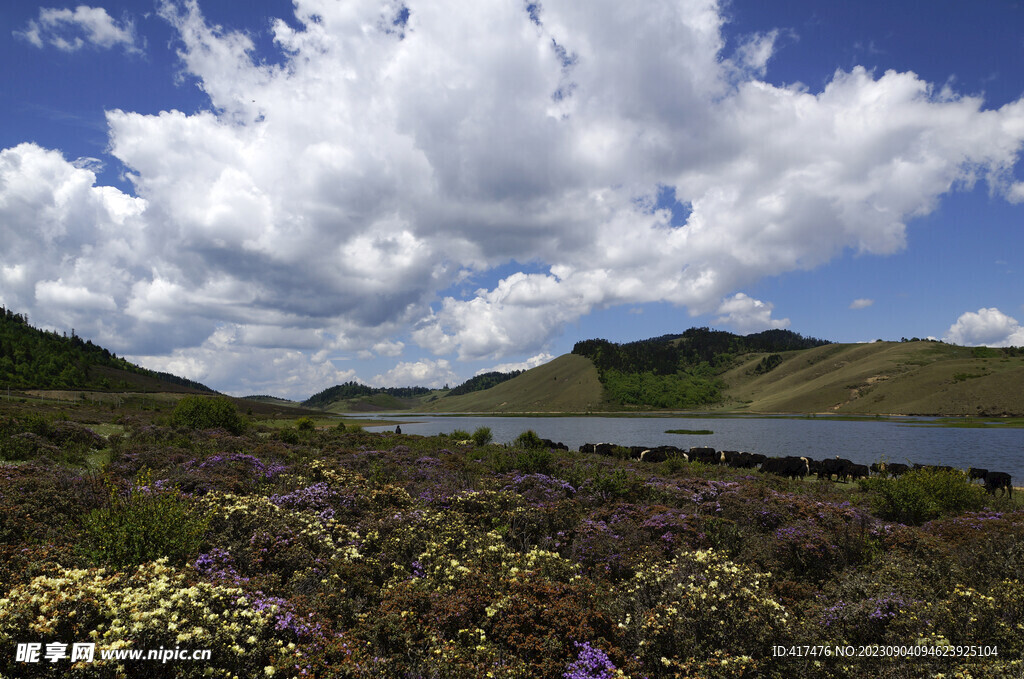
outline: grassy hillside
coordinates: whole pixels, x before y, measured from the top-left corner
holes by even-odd
[[[756,368],[767,354],[749,354],[740,358],[735,366],[720,376],[727,386],[725,408],[754,412],[831,412],[843,414],[1021,415],[1024,411],[1024,356],[1005,356],[997,350],[962,347],[935,342],[878,342],[867,344],[834,344],[807,350],[780,353],[781,362],[766,373],[756,374]]]
[[[72,328],[70,337],[63,333],[42,330],[31,326],[25,316],[0,307],[0,388],[5,390],[52,389],[56,390],[79,389],[94,391],[171,392],[214,392],[205,385],[167,373],[154,372],[133,364],[86,339],[80,338]]]
[[[427,403],[420,409],[427,412],[582,412],[604,409],[603,392],[596,369],[591,361],[581,356],[568,354],[561,356],[546,364],[529,370],[515,378],[483,391],[439,399]]]
[[[763,413],[807,413],[983,416],[1024,415],[1024,356],[1007,355],[999,350],[953,346],[937,342],[915,341],[860,344],[831,344],[808,349],[774,353],[751,353],[732,357],[717,376],[723,386],[721,402],[706,409]],[[428,412],[578,412],[632,409],[636,407],[610,403],[591,360],[570,353],[491,389],[429,402],[419,409]]]

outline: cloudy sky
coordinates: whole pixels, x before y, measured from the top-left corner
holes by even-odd
[[[173,371],[234,395],[267,393],[300,399],[347,379],[378,385],[453,385],[483,370],[529,367],[569,351],[576,340],[597,337],[624,342],[705,325],[745,333],[775,327],[844,342],[932,336],[963,344],[1024,344],[1024,167],[1024,9],[1019,2],[748,0],[613,1],[433,0],[166,0],[67,5],[49,1],[5,4],[0,19],[0,303],[43,327],[71,330],[153,369]]]

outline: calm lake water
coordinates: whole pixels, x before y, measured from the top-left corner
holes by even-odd
[[[774,456],[797,455],[820,458],[839,456],[864,465],[883,460],[892,462],[949,465],[960,468],[973,467],[1009,472],[1018,486],[1024,482],[1024,429],[1006,428],[962,429],[924,426],[911,424],[927,420],[908,418],[902,421],[849,421],[806,418],[793,419],[740,417],[719,418],[627,417],[448,417],[381,414],[381,418],[400,420],[403,433],[429,435],[461,429],[470,432],[481,426],[490,427],[496,443],[510,442],[526,429],[533,429],[539,436],[564,443],[574,451],[583,443],[606,442],[629,446],[673,445],[683,448],[706,445],[721,450],[740,450]],[[682,435],[665,433],[667,429],[712,430],[712,435]],[[367,431],[387,431],[391,427],[366,427]]]

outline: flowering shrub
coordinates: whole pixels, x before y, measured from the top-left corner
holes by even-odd
[[[144,672],[158,676],[262,676],[412,679],[502,677],[510,679],[609,679],[679,677],[1020,677],[1024,623],[1024,515],[1015,499],[1001,497],[976,511],[951,510],[921,526],[882,521],[876,514],[885,495],[873,488],[795,481],[727,467],[651,465],[603,456],[463,444],[448,437],[424,437],[322,429],[301,433],[291,445],[264,434],[162,427],[132,423],[102,475],[42,461],[0,467],[0,647],[22,642],[87,641],[133,648],[185,645],[214,649],[213,663],[148,665]],[[867,643],[939,645],[949,642],[999,645],[1000,659],[834,659],[773,657],[770,645]],[[0,676],[125,676],[140,668],[64,663],[18,663],[0,654]],[[95,568],[98,562],[117,564],[118,571]]]
[[[285,586],[305,576],[308,569],[318,569],[323,573],[330,561],[359,558],[356,533],[330,516],[330,509],[318,512],[314,509],[284,507],[265,497],[212,493],[203,497],[200,504],[210,515],[208,544],[232,555],[232,567],[242,576],[263,576],[265,587]]]
[[[617,675],[616,668],[606,654],[598,648],[594,648],[589,642],[574,642],[574,646],[578,649],[578,657],[567,666],[566,670],[562,675],[564,679],[611,679]]]
[[[855,601],[840,601],[824,609],[818,619],[820,628],[827,638],[835,639],[844,644],[872,644],[901,643],[908,638],[920,636],[929,631],[925,622],[926,617],[924,604],[897,592],[892,592]]]
[[[168,566],[164,559],[122,574],[101,569],[62,569],[12,589],[0,602],[0,648],[13,648],[17,642],[28,640],[96,643],[97,651],[94,663],[77,662],[73,667],[75,677],[123,676],[127,670],[123,662],[100,660],[99,649],[137,648],[142,649],[172,648],[211,649],[211,660],[203,663],[178,663],[173,666],[174,677],[207,677],[210,670],[217,674],[255,677],[264,673],[264,668],[293,653],[275,633],[268,613],[254,610],[241,589],[206,583],[188,584],[185,573]],[[68,663],[15,664],[11,653],[0,654],[0,675],[24,677],[68,676]],[[161,670],[158,664],[149,662],[146,668],[147,674]]]
[[[967,586],[957,585],[947,600],[940,605],[936,614],[936,628],[953,644],[975,645],[982,644],[998,646],[1000,655],[1006,657],[1020,656],[1024,649],[1024,585],[1018,580],[1005,580],[998,583],[986,593]]]
[[[771,656],[770,646],[785,643],[789,637],[790,615],[768,593],[768,575],[729,561],[713,550],[684,551],[668,562],[653,563],[617,588],[621,613],[620,627],[624,630],[628,652],[639,657],[649,672],[695,670],[694,662],[720,654],[712,665],[700,664],[701,676],[733,676],[731,667],[753,669]]]

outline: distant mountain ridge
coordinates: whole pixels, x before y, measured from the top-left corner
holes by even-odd
[[[217,393],[201,383],[164,372],[153,371],[140,367],[93,343],[80,337],[72,330],[71,336],[32,327],[25,316],[0,306],[0,387],[12,389],[82,389],[98,391],[132,390],[137,391],[188,391]]]
[[[842,345],[781,330],[742,336],[699,328],[687,332],[621,344],[598,339],[578,342],[573,352],[491,388],[451,398],[436,399],[419,408],[426,412],[492,412],[497,413],[686,410],[761,413],[824,413],[870,415],[1024,416],[1024,348],[963,347],[935,341],[909,340]]]

